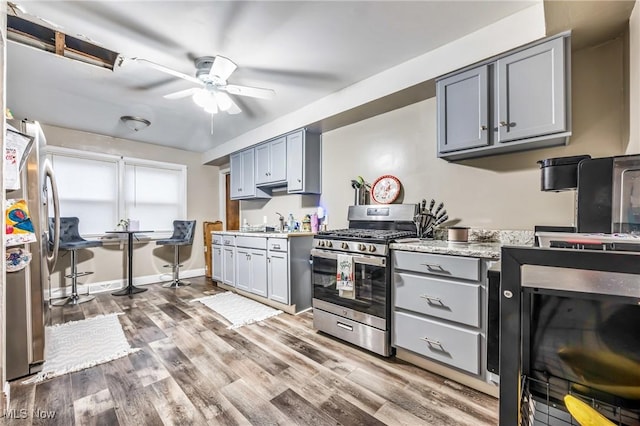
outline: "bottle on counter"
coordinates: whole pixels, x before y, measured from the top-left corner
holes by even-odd
[[[296,226],[296,222],[292,214],[290,213],[288,217],[287,223],[289,231],[289,232],[293,232],[295,230]]]
[[[318,216],[317,213],[314,213],[311,217],[311,222],[310,224],[311,228],[311,232],[316,233],[318,232],[319,224]]]
[[[304,232],[311,232],[311,217],[308,213],[304,218],[302,222],[302,229],[300,229]]]

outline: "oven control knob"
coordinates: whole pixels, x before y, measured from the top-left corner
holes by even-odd
[[[332,247],[332,243],[329,241],[327,241],[325,245],[325,246],[330,248]]]
[[[318,241],[318,246],[320,247],[324,247],[325,243],[325,242],[321,240],[322,241]]]
[[[346,249],[350,248],[349,247],[348,243],[344,242],[341,244],[341,248],[346,250]]]
[[[359,250],[362,251],[366,251],[366,247],[365,244],[359,244],[358,247]]]
[[[368,249],[370,253],[371,252],[375,252],[376,251],[376,247],[374,245],[370,245]]]

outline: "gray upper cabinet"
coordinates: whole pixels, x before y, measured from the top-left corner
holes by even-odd
[[[255,151],[253,147],[245,150],[233,153],[230,157],[230,179],[231,191],[230,198],[233,199],[259,198],[268,197],[264,192],[256,189],[255,178]]]
[[[288,193],[309,194],[321,194],[321,139],[319,134],[308,133],[305,129],[300,129],[256,146],[230,155],[231,191],[231,199],[270,198],[272,192],[277,188],[287,186]]]
[[[566,33],[524,47],[488,60],[474,67],[439,79],[436,84],[438,124],[438,157],[449,160],[458,160],[565,144],[571,134],[570,105],[570,39]]]
[[[439,81],[437,85],[438,131],[439,151],[442,153],[484,146],[490,144],[488,135],[490,126],[489,117],[488,74],[488,65],[479,67]]]
[[[287,187],[289,193],[321,194],[321,144],[320,135],[307,132],[304,130],[299,130],[286,136],[287,146]]]
[[[567,127],[565,99],[564,39],[555,39],[503,58],[497,61],[498,100],[497,104],[498,142],[504,143],[516,140],[565,131]]]
[[[268,185],[286,182],[287,172],[286,168],[287,162],[286,150],[287,145],[285,136],[279,138],[255,147],[256,157],[256,185]]]

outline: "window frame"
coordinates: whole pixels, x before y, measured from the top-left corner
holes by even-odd
[[[48,145],[45,149],[46,155],[49,159],[56,156],[64,156],[79,159],[103,161],[111,162],[115,163],[117,179],[116,200],[118,218],[126,218],[125,175],[126,166],[138,166],[177,171],[181,174],[179,185],[181,191],[180,216],[173,219],[178,220],[187,219],[187,166],[183,164],[166,162],[127,156],[121,156],[110,154],[86,151],[75,149]],[[146,235],[151,239],[159,239],[169,237],[172,233],[172,229],[168,230],[156,230],[150,235]],[[84,234],[81,236],[92,239],[97,239],[106,237],[110,237],[114,234],[99,233]],[[116,231],[116,224],[112,225]]]

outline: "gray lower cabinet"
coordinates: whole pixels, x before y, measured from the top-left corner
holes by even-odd
[[[392,344],[397,348],[403,348],[418,355],[454,368],[462,372],[483,378],[486,370],[483,361],[486,331],[486,261],[476,258],[394,250],[392,254],[392,299],[393,303],[392,324]]]
[[[231,286],[235,286],[235,250],[235,246],[223,246],[222,253],[222,267],[223,273],[222,278],[222,282],[226,284]]]
[[[223,270],[222,263],[222,246],[215,243],[212,247],[212,279],[216,281],[222,281],[222,274]]]
[[[311,307],[312,293],[310,254],[313,239],[312,235],[298,235],[285,238],[279,237],[237,235],[227,231],[221,233],[213,233],[213,242],[220,242],[220,251],[216,250],[217,245],[213,246],[213,257],[214,270],[222,269],[221,277],[212,277],[217,281],[248,293],[267,299],[293,307],[290,311],[298,312]],[[214,267],[219,260],[221,268]]]
[[[571,133],[570,102],[570,40],[567,34],[537,42],[488,60],[481,64],[441,78],[436,83],[438,139],[438,157],[449,160],[457,160],[566,144]]]
[[[236,248],[236,263],[237,273],[235,279],[235,287],[242,290],[249,291],[251,285],[252,275],[252,271],[250,257],[250,249],[246,248]]]
[[[268,297],[272,300],[286,304],[290,304],[289,293],[289,261],[287,240],[283,239],[269,239],[268,260]]]
[[[265,297],[267,296],[267,271],[266,238],[262,237],[254,237],[238,236],[236,239],[236,265],[237,271],[236,276],[235,287],[241,290],[247,291]]]

